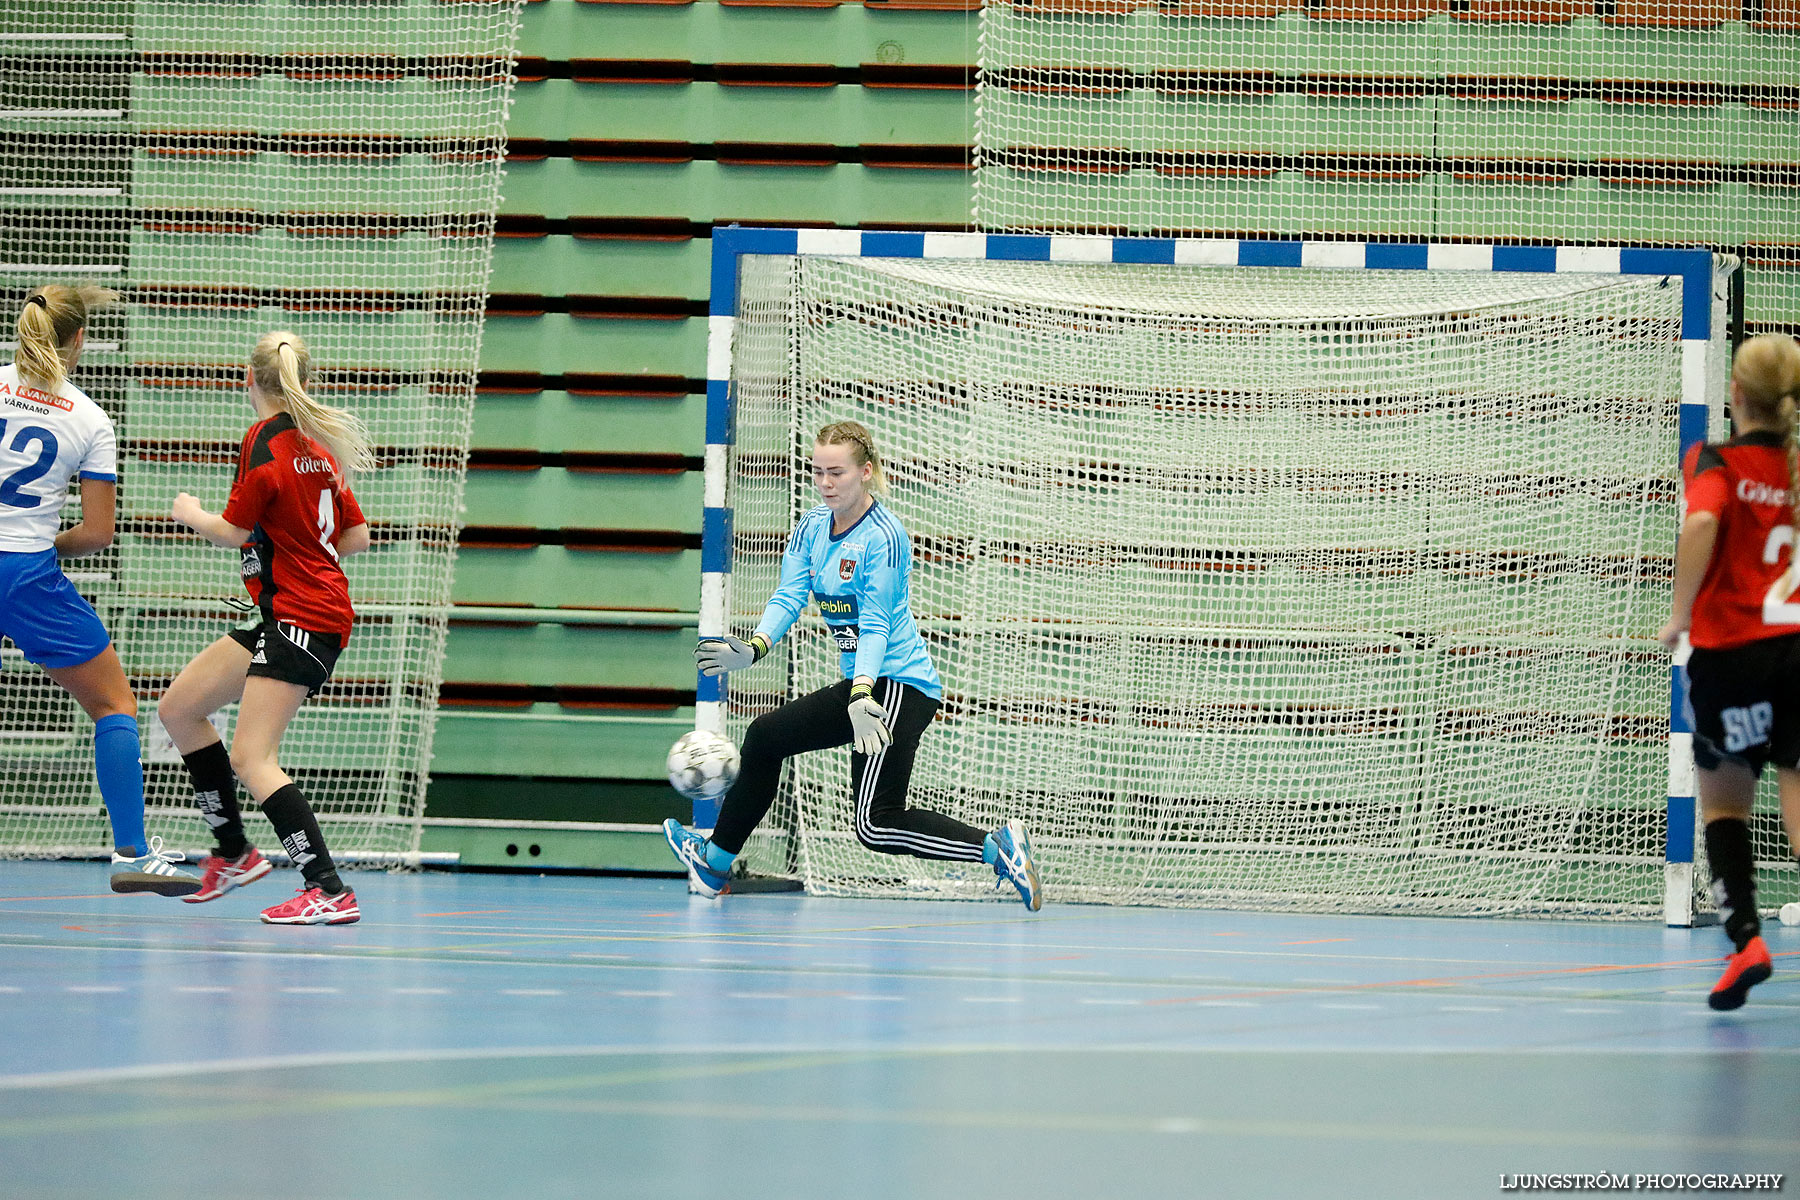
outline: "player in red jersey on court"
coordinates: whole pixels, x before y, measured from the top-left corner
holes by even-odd
[[[1800,398],[1800,345],[1787,335],[1763,335],[1747,340],[1736,352],[1730,385],[1735,436],[1723,443],[1694,446],[1684,462],[1686,512],[1677,549],[1672,616],[1658,638],[1673,650],[1685,631],[1692,649],[1684,671],[1705,840],[1716,900],[1735,950],[1708,1000],[1713,1009],[1740,1008],[1750,988],[1771,976],[1771,958],[1760,933],[1749,825],[1757,779],[1766,763],[1775,762],[1789,847],[1800,857],[1800,574],[1795,563],[1795,529],[1800,526],[1800,446],[1796,440],[1796,403]]]
[[[185,491],[174,498],[172,516],[218,546],[240,549],[244,584],[261,612],[258,625],[223,636],[198,654],[177,677],[159,703],[158,714],[187,765],[201,810],[219,843],[203,865],[203,887],[187,901],[207,902],[267,874],[271,864],[245,839],[233,773],[257,801],[304,880],[296,898],[263,911],[261,919],[270,924],[346,924],[360,919],[356,897],[340,880],[310,805],[276,760],[281,737],[302,703],[325,683],[350,633],[354,616],[340,559],[368,548],[370,531],[348,483],[355,472],[375,465],[361,422],[348,412],[319,404],[307,392],[311,366],[305,343],[292,332],[273,332],[258,340],[246,380],[257,419],[242,441],[228,503],[221,514],[210,513]],[[232,700],[241,701],[229,755],[207,717]]]

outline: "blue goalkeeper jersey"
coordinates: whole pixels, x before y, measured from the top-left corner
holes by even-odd
[[[797,524],[784,551],[780,583],[756,627],[774,645],[792,626],[812,597],[841,652],[841,667],[846,677],[892,678],[912,686],[934,699],[941,698],[943,688],[910,612],[911,545],[908,536],[894,515],[877,500],[849,530],[833,536],[831,508],[822,504],[808,511]]]

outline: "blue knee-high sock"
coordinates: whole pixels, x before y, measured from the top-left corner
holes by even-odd
[[[134,716],[116,712],[96,722],[94,735],[96,771],[102,797],[112,826],[115,846],[122,850],[128,848],[134,857],[148,853],[144,816],[144,785],[138,725]]]

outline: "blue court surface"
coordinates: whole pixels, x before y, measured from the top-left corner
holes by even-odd
[[[366,916],[353,927],[285,928],[256,921],[296,880],[286,871],[208,905],[110,893],[98,864],[0,862],[0,1194],[9,1197],[846,1197],[1447,1197],[1503,1195],[1530,1174],[1797,1173],[1800,1141],[1800,928],[1769,928],[1777,974],[1736,1014],[1714,1014],[1704,1003],[1726,945],[1720,931],[1639,924],[1318,916],[1075,906],[827,899],[789,893],[692,900],[680,880],[436,873],[349,875]]]

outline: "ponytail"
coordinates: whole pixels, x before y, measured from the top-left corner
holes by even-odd
[[[306,344],[295,332],[277,331],[263,335],[252,352],[251,363],[252,378],[264,396],[289,413],[302,437],[327,451],[337,464],[340,482],[347,485],[357,473],[373,470],[378,465],[369,443],[367,431],[360,419],[347,410],[322,404],[313,399],[307,390],[310,379],[310,356]]]
[[[55,393],[66,380],[70,364],[64,353],[87,323],[90,312],[117,300],[117,292],[100,286],[51,284],[33,290],[27,297],[17,322],[17,347],[14,364],[22,381],[29,381]]]
[[[1791,525],[1800,531],[1800,432],[1797,428],[1797,405],[1800,401],[1800,344],[1786,334],[1763,334],[1747,339],[1737,350],[1733,360],[1732,381],[1735,386],[1734,394],[1758,423],[1775,422],[1782,431],[1786,455]],[[1789,577],[1800,563],[1800,553],[1790,555]]]
[[[1732,358],[1733,394],[1760,426],[1775,423],[1782,432],[1782,443],[1787,449],[1787,503],[1791,509],[1788,521],[1800,530],[1800,432],[1796,432],[1795,406],[1800,402],[1800,345],[1784,333],[1760,333],[1739,346]],[[1799,553],[1790,561],[1800,561]]]
[[[1791,391],[1783,395],[1780,404],[1780,410],[1786,455],[1791,527],[1800,531],[1800,437],[1796,428],[1796,395]],[[1790,550],[1791,562],[1794,553]]]

